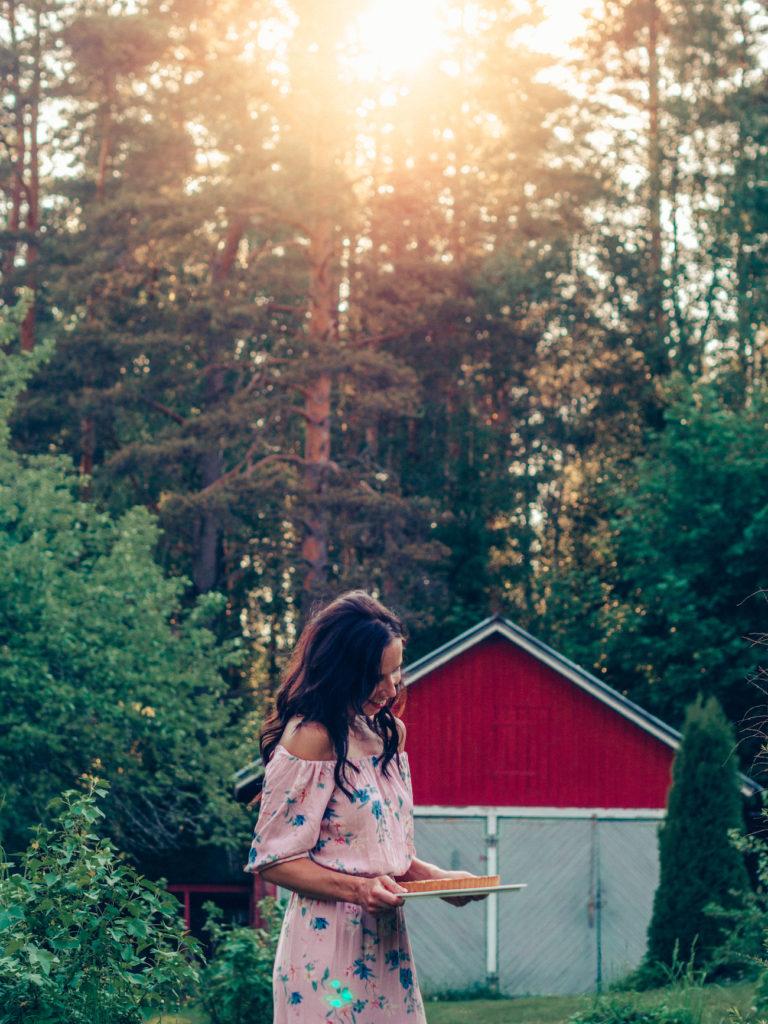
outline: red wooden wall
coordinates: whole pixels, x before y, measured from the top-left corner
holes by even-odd
[[[416,805],[468,805],[612,808],[665,808],[674,750],[502,636],[488,637],[409,685],[403,718],[407,726],[407,745]]]

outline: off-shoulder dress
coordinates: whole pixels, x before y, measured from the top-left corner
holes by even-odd
[[[359,772],[347,771],[352,800],[334,783],[334,761],[309,761],[295,756],[278,744],[266,766],[259,814],[245,871],[251,872],[306,856],[327,869],[368,877],[405,874],[415,853],[412,788],[407,754],[402,752],[387,765],[388,778],[381,771],[382,754],[350,759]],[[292,892],[286,909],[273,969],[275,1024],[311,1024],[328,1021],[343,1024],[427,1024],[402,907],[395,907],[374,915],[353,903],[308,897]]]

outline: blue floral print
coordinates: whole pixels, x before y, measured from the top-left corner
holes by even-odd
[[[292,892],[287,906],[274,966],[275,1024],[406,1024],[427,1024],[408,938],[404,908],[397,907],[374,916],[355,903],[311,898]],[[413,838],[413,801],[407,755],[391,760],[384,777],[381,756],[375,755],[356,761],[357,773],[348,781],[352,799],[334,784],[334,761],[309,762],[296,757],[279,745],[267,766],[260,809],[245,870],[255,871],[272,864],[307,856],[323,867],[353,875],[404,875],[415,853]]]

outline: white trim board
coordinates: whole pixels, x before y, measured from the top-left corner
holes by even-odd
[[[470,817],[487,819],[492,815],[497,818],[503,817],[518,818],[591,818],[621,820],[660,820],[666,816],[666,809],[645,808],[635,809],[613,808],[573,808],[551,807],[477,806],[457,807],[435,805],[429,806],[414,806],[414,817]]]

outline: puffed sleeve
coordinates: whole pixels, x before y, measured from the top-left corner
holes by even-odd
[[[401,773],[409,799],[407,811],[405,818],[405,834],[407,855],[412,859],[417,856],[415,845],[415,832],[413,810],[413,801],[412,778],[411,778],[409,761],[407,755],[401,758]]]
[[[330,761],[312,761],[299,758],[291,754],[283,746],[277,746],[266,766],[258,819],[255,826],[247,863],[243,870],[247,872],[257,872],[264,868],[306,856],[317,844],[323,816],[334,790],[334,763]]]

